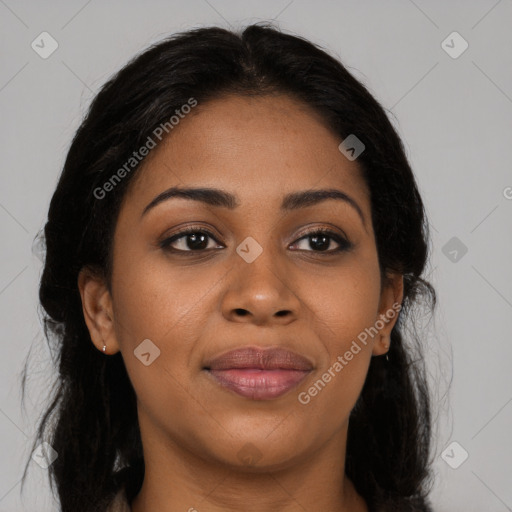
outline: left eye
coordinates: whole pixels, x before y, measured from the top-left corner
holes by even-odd
[[[294,246],[303,241],[307,244],[309,238],[309,247],[313,248],[313,252],[321,252],[334,253],[349,249],[351,245],[346,239],[336,233],[326,230],[316,230],[308,233],[297,241]],[[337,243],[339,247],[329,250],[332,241]],[[302,248],[298,247],[299,250],[309,250]]]
[[[176,234],[164,240],[160,244],[161,248],[174,252],[200,252],[209,249],[222,248],[222,246],[212,242],[217,241],[211,232],[203,230],[188,230]],[[317,230],[305,234],[292,245],[296,249],[309,251],[308,247],[297,247],[301,243],[306,243],[309,238],[309,248],[316,252],[321,252],[334,253],[349,249],[352,244],[338,234],[328,230]],[[338,248],[330,248],[333,241],[338,244]],[[213,243],[213,246],[208,243]]]

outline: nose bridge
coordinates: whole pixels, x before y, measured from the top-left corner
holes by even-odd
[[[251,288],[261,290],[261,292],[275,294],[283,286],[284,276],[280,276],[280,271],[283,267],[283,263],[279,261],[280,257],[272,239],[269,232],[263,238],[259,236],[261,243],[253,237],[246,237],[236,248],[238,259],[235,264],[235,270],[237,275],[236,280],[243,288]]]

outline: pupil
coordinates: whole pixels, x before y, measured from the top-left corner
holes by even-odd
[[[207,235],[203,234],[189,234],[187,240],[189,249],[203,249],[207,247],[207,240],[206,242]]]
[[[324,235],[312,235],[311,238],[310,242],[310,246],[319,250],[324,250],[328,249],[329,245],[329,237]]]

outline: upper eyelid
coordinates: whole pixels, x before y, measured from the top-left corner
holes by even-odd
[[[171,238],[180,236],[184,236],[191,233],[197,233],[199,232],[204,233],[213,238],[217,237],[212,231],[207,228],[199,227],[193,227],[189,228],[184,228],[180,230],[165,238]],[[316,227],[306,228],[297,235],[297,236],[301,238],[317,232],[325,232],[329,234],[339,236],[349,239],[344,233],[336,233],[334,229],[320,226]]]
[[[323,226],[314,227],[306,228],[297,235],[300,239],[306,236],[308,236],[317,232],[326,232],[330,236],[336,236],[344,239],[348,241],[349,239],[347,235],[340,229],[341,233],[336,232],[335,228]]]

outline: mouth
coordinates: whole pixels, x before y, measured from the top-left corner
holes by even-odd
[[[268,400],[280,397],[298,385],[313,369],[312,363],[303,356],[282,348],[261,349],[256,347],[246,347],[241,349],[228,352],[208,362],[203,369],[212,376],[215,382],[222,387],[232,391],[241,396],[255,400]]]

